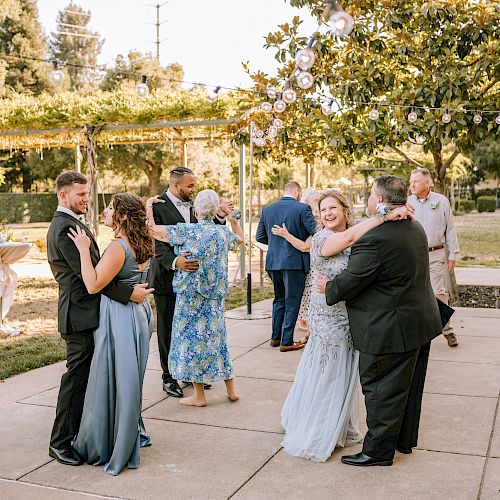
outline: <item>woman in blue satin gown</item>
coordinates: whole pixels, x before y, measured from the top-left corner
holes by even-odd
[[[112,475],[118,475],[123,468],[138,468],[140,461],[140,448],[151,445],[151,440],[144,427],[141,416],[142,387],[149,350],[149,343],[153,328],[153,318],[149,302],[121,304],[102,295],[100,306],[100,323],[94,334],[95,348],[91,366],[81,422],[74,448],[87,464],[104,465],[104,471]],[[145,282],[149,266],[149,259],[153,254],[153,243],[147,224],[145,206],[141,199],[132,194],[116,194],[104,212],[105,225],[113,228],[116,239],[110,243],[99,263],[94,267],[90,257],[88,236],[79,228],[70,235],[80,252],[82,278],[89,292],[97,293],[115,278],[133,286]]]

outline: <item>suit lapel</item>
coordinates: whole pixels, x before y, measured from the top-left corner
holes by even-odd
[[[63,217],[69,220],[70,222],[75,224],[84,230],[87,235],[91,241],[91,253],[97,254],[92,257],[96,257],[98,261],[100,257],[99,249],[97,243],[88,227],[79,220],[68,214],[64,212],[56,211],[53,217],[59,216]]]
[[[171,213],[175,214],[178,219],[178,222],[182,222],[186,223],[184,218],[175,205],[170,199],[167,195],[165,191],[162,196],[159,197],[164,200],[165,200],[165,204],[168,208]]]

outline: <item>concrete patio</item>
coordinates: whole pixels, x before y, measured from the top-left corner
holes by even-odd
[[[99,466],[70,467],[61,465],[48,457],[48,441],[53,420],[60,376],[65,371],[63,362],[14,377],[0,385],[0,493],[1,499],[82,499],[87,497],[137,499],[354,499],[500,499],[500,420],[498,416],[500,391],[500,309],[457,309],[454,321],[460,346],[450,349],[442,337],[433,342],[425,393],[419,446],[411,456],[397,453],[393,467],[358,468],[345,466],[339,461],[344,450],[337,450],[328,462],[319,464],[288,456],[281,448],[280,409],[292,383],[301,352],[282,353],[269,347],[270,320],[248,321],[228,320],[229,339],[241,400],[232,404],[225,398],[224,383],[218,383],[208,392],[209,406],[200,409],[181,406],[177,399],[166,397],[162,389],[156,338],[152,342],[144,390],[143,417],[154,442],[152,448],[143,449],[139,470],[125,470],[117,477],[107,476]],[[363,403],[360,395],[362,431],[365,431]],[[270,300],[256,306],[270,309]],[[348,451],[359,451],[359,445]]]

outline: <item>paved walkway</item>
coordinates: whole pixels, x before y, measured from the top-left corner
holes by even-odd
[[[209,406],[200,409],[183,407],[176,399],[166,397],[161,388],[161,376],[156,340],[152,341],[144,388],[143,417],[154,442],[153,447],[141,451],[141,467],[137,470],[125,470],[117,477],[107,476],[100,467],[89,466],[73,467],[63,466],[47,457],[48,441],[53,420],[60,376],[65,370],[62,362],[6,380],[0,387],[0,497],[4,500],[111,498],[138,499],[330,499],[409,499],[498,500],[500,487],[500,311],[491,309],[458,309],[454,321],[461,346],[452,350],[441,337],[433,342],[424,397],[419,446],[411,456],[397,453],[393,467],[357,468],[341,464],[338,450],[327,463],[314,463],[288,456],[281,448],[280,410],[291,385],[302,352],[281,353],[269,347],[270,320],[248,321],[228,320],[228,335],[241,401],[231,404],[224,395],[224,383],[218,383],[208,392]],[[360,398],[362,423],[364,419],[363,402]],[[270,308],[270,300],[257,307]],[[359,445],[348,450],[357,453]]]

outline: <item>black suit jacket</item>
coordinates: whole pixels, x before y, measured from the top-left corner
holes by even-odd
[[[175,271],[171,269],[172,263],[176,256],[172,245],[155,239],[155,256],[151,260],[149,275],[149,285],[155,289],[154,294],[159,295],[174,294],[172,283]],[[175,225],[179,223],[185,223],[185,220],[165,192],[158,197],[166,202],[153,204],[153,212],[154,220],[157,225]],[[192,207],[190,210],[190,223],[198,223]],[[226,224],[216,217],[214,221],[217,224]]]
[[[441,333],[442,328],[438,306],[430,284],[428,246],[427,239],[421,224],[412,220],[385,223],[370,231],[353,246],[347,268],[326,285],[326,300],[329,305],[345,300],[348,311],[351,333],[355,348],[364,353],[375,354],[402,353],[415,349],[428,342]]]
[[[99,321],[100,293],[92,295],[88,293],[82,278],[80,256],[75,244],[67,235],[70,228],[81,227],[91,239],[90,252],[93,265],[97,264],[100,258],[99,250],[93,236],[85,225],[70,215],[63,212],[56,211],[47,234],[47,256],[53,275],[59,285],[58,318],[58,329],[60,333],[68,333],[72,331],[80,331],[97,328]],[[113,280],[102,292],[112,299],[127,304],[134,287]]]

